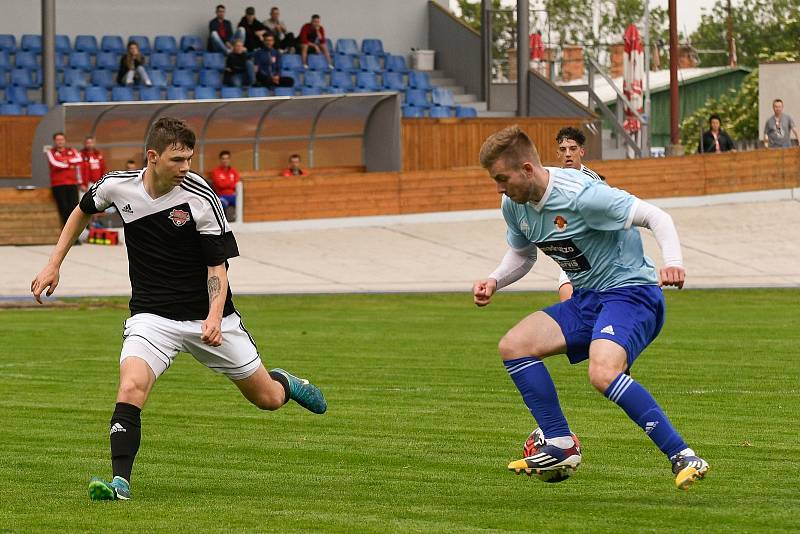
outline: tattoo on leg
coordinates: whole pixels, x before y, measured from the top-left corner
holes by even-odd
[[[218,276],[213,276],[208,279],[207,286],[208,288],[209,302],[213,302],[220,293],[221,291],[221,284],[220,280]]]

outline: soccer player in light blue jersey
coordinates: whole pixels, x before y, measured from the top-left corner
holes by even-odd
[[[502,194],[502,212],[506,222],[509,249],[498,268],[486,278],[473,285],[474,302],[480,307],[489,304],[495,292],[523,277],[533,267],[539,249],[560,264],[575,288],[572,298],[527,316],[509,331],[498,344],[505,367],[546,438],[533,455],[514,462],[507,467],[514,472],[538,473],[574,470],[581,462],[581,453],[561,409],[556,390],[542,359],[564,353],[572,364],[589,359],[589,379],[593,386],[621,408],[670,459],[677,487],[685,490],[707,473],[708,463],[691,450],[650,393],[625,373],[662,328],[666,306],[660,285],[683,287],[685,275],[677,232],[671,218],[664,211],[627,193],[586,176],[578,170],[542,166],[535,146],[519,126],[511,126],[490,136],[481,148],[480,160],[495,182],[498,193]],[[651,229],[661,249],[665,265],[658,270],[644,252],[637,226]]]

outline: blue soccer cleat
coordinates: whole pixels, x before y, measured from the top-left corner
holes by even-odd
[[[280,368],[277,368],[270,371],[279,373],[288,379],[290,394],[290,398],[306,409],[314,413],[321,414],[325,413],[327,409],[327,404],[323,394],[315,385],[311,384],[308,380],[297,377]]]
[[[675,481],[676,487],[683,490],[687,490],[697,481],[703,478],[709,469],[708,463],[703,459],[694,455],[686,455],[678,454],[671,459],[672,463],[672,471],[676,476]]]
[[[117,476],[109,483],[98,477],[93,477],[90,481],[88,491],[91,500],[95,501],[104,500],[130,500],[132,496],[129,483],[121,477]]]

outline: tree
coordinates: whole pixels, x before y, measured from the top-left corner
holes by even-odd
[[[732,10],[733,28],[738,64],[756,68],[760,55],[782,52],[800,53],[800,0],[736,0]],[[710,13],[703,14],[698,28],[691,36],[692,45],[699,50],[723,50],[727,52],[727,0],[717,0]],[[700,66],[728,65],[728,53],[709,53],[700,55]]]
[[[493,13],[492,24],[492,34],[493,51],[492,56],[494,60],[506,59],[507,49],[516,47],[516,20],[514,11],[501,5],[499,0],[492,0],[491,8]],[[479,0],[458,0],[458,4],[461,11],[461,20],[470,27],[479,32],[481,28],[481,4]]]

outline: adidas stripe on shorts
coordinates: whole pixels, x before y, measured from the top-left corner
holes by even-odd
[[[169,368],[179,352],[188,352],[202,364],[216,372],[224,374],[232,380],[239,380],[250,377],[262,364],[255,342],[244,327],[240,315],[235,312],[223,318],[221,328],[223,340],[221,345],[217,347],[204,344],[201,340],[202,330],[202,320],[178,321],[147,313],[139,313],[127,319],[124,326],[123,343],[120,359],[120,364],[128,357],[134,356],[145,360],[157,378]]]

